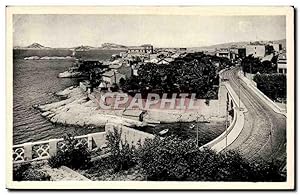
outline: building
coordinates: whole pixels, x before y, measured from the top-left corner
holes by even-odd
[[[272,46],[274,51],[279,53],[282,49],[282,45],[280,44],[275,43],[271,43],[268,45]]]
[[[286,74],[287,72],[287,62],[286,53],[281,53],[283,54],[279,54],[277,61],[277,72],[279,73]]]
[[[238,47],[234,47],[230,48],[230,59],[234,59],[247,57],[246,56],[246,48]]]
[[[216,56],[220,57],[224,57],[230,59],[230,52],[228,48],[219,48],[221,49],[217,49],[216,52]]]
[[[120,72],[109,70],[111,71],[108,71],[102,74],[102,77],[103,81],[106,85],[106,87],[109,87],[113,85],[114,84],[119,84],[121,79],[123,79],[125,80],[125,77],[126,79],[125,75],[118,73]],[[102,84],[103,86],[103,83]]]
[[[204,54],[212,56],[216,56],[216,50],[206,50],[205,49]]]
[[[153,46],[149,44],[144,44],[146,45],[136,46],[128,48],[128,53],[143,53],[152,54],[153,52]]]
[[[169,57],[168,58],[164,58],[159,60],[157,63],[158,64],[170,64],[173,60],[174,62],[174,59]]]
[[[247,45],[246,48],[246,56],[253,55],[255,57],[264,57],[266,55],[267,51],[266,52],[266,47],[265,45],[255,44],[249,44],[251,45]]]

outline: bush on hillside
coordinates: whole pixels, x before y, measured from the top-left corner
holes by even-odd
[[[30,163],[22,163],[24,164],[19,164],[14,166],[13,169],[13,180],[16,181],[48,181],[50,180],[50,176],[46,173],[40,170],[33,168]]]
[[[282,74],[257,74],[256,76],[255,74],[254,80],[257,84],[257,88],[263,92],[266,95],[273,100],[276,100],[280,98],[285,99],[286,99],[286,95],[287,91],[286,92],[287,83],[286,85],[287,80],[286,79],[286,75]]]
[[[77,169],[81,168],[85,168],[89,163],[91,159],[91,155],[86,146],[82,145],[76,145],[78,144],[78,140],[69,135],[65,137],[64,141],[66,145],[65,149],[63,150],[59,150],[56,155],[52,157],[48,160],[48,164],[53,168],[58,168],[63,165],[68,167],[71,168]]]
[[[231,151],[216,154],[214,151],[208,149],[200,150],[196,147],[196,142],[193,140],[182,140],[177,137],[171,136],[163,139],[158,138],[158,137],[152,140],[147,140],[143,146],[138,150],[140,166],[145,170],[148,180],[164,180],[187,181],[285,181],[285,175],[281,175],[278,166],[272,162],[267,163],[265,162],[258,163],[250,161],[242,157],[239,153]]]
[[[129,144],[126,140],[122,141],[121,137],[122,131],[120,131],[116,129],[115,128],[113,132],[108,132],[107,137],[108,146],[110,149],[110,154],[107,161],[111,162],[111,168],[116,172],[123,170],[126,170],[136,165],[135,148],[129,145]]]

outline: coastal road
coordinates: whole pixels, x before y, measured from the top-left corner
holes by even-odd
[[[247,85],[247,84],[240,80],[237,74],[238,72],[238,68],[233,69],[229,70],[222,73],[223,77],[227,79],[233,89],[238,96],[240,93],[241,100],[249,111],[245,113],[245,121],[244,126],[239,136],[232,144],[228,146],[228,149],[238,150],[242,155],[248,159],[259,160],[278,160],[285,164],[286,152],[286,117],[282,115],[275,112],[258,97]]]

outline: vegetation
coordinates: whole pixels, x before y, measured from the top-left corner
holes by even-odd
[[[85,168],[89,163],[91,159],[91,155],[86,146],[82,145],[83,144],[78,145],[78,140],[69,135],[64,138],[66,146],[64,150],[59,150],[55,156],[53,156],[48,160],[48,164],[53,168],[57,168],[64,165],[74,169]]]
[[[111,166],[114,172],[117,172],[122,170],[126,170],[136,165],[135,150],[135,148],[130,146],[128,142],[126,141],[123,142],[121,138],[122,131],[119,131],[115,128],[113,132],[108,132],[107,138],[108,144],[109,149],[110,147],[110,155],[108,159],[107,159]]]
[[[236,152],[230,151],[218,154],[213,151],[208,149],[200,150],[196,147],[195,141],[191,140],[182,140],[176,137],[171,136],[164,139],[156,138],[153,140],[148,140],[142,148],[138,151],[141,167],[145,170],[148,180],[172,180],[187,181],[191,180],[200,181],[283,181],[287,178],[279,172],[279,167],[277,163],[269,162],[268,163],[264,162],[257,163],[248,161]]]
[[[214,64],[218,64],[217,66],[217,70],[220,71],[226,68],[228,68],[232,66],[233,66],[233,65],[230,59],[226,58],[226,57],[210,56],[210,61]]]
[[[217,98],[217,87],[216,87],[219,83],[217,72],[217,68],[211,61],[212,56],[208,56],[202,53],[189,53],[184,57],[176,59],[168,65],[163,66],[158,64],[148,63],[141,66],[138,70],[139,77],[133,77],[129,79],[122,85],[122,89],[127,92],[140,92],[144,97],[149,93],[154,93],[161,94],[165,93],[169,94],[178,93],[189,93],[187,94],[196,93],[196,98],[201,98],[210,99]]]
[[[286,97],[286,85],[287,87],[286,80],[286,75],[282,74],[257,74],[256,76],[255,74],[254,80],[257,84],[257,88],[270,98],[274,100],[284,99],[285,101]]]
[[[272,62],[274,62],[276,57],[273,57],[271,61],[266,61],[260,62],[262,61],[258,58],[256,58],[252,55],[246,57],[242,60],[241,64],[243,72],[254,74],[258,73],[259,72],[261,74],[265,73],[269,74],[270,73],[274,73],[277,71],[276,64]]]
[[[29,163],[24,163],[26,164],[19,164],[14,166],[13,169],[13,180],[16,181],[48,181],[50,180],[50,176],[46,173],[42,171],[36,169],[32,167],[33,166]]]
[[[181,139],[176,136],[170,136],[163,138],[157,137],[153,139],[146,140],[144,144],[139,146],[138,148],[130,147],[127,142],[122,143],[121,138],[121,133],[116,130],[110,133],[107,137],[109,144],[111,156],[94,161],[90,171],[86,172],[89,176],[96,177],[103,179],[103,175],[115,175],[122,178],[129,172],[143,176],[139,179],[158,181],[250,181],[254,182],[263,181],[286,181],[286,173],[280,172],[280,162],[258,162],[250,161],[242,157],[238,152],[230,151],[221,153],[217,153],[209,149],[198,150],[195,140],[189,139],[185,140]]]

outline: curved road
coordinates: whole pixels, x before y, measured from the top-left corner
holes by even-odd
[[[229,82],[236,94],[241,96],[241,100],[249,111],[245,113],[245,121],[244,126],[242,131],[238,137],[232,144],[228,146],[228,149],[234,149],[239,151],[242,155],[248,159],[259,160],[278,160],[285,164],[286,152],[286,117],[280,114],[276,113],[257,96],[243,81],[239,79],[237,75],[238,70],[239,69],[235,68],[222,73],[224,78],[228,79]]]

